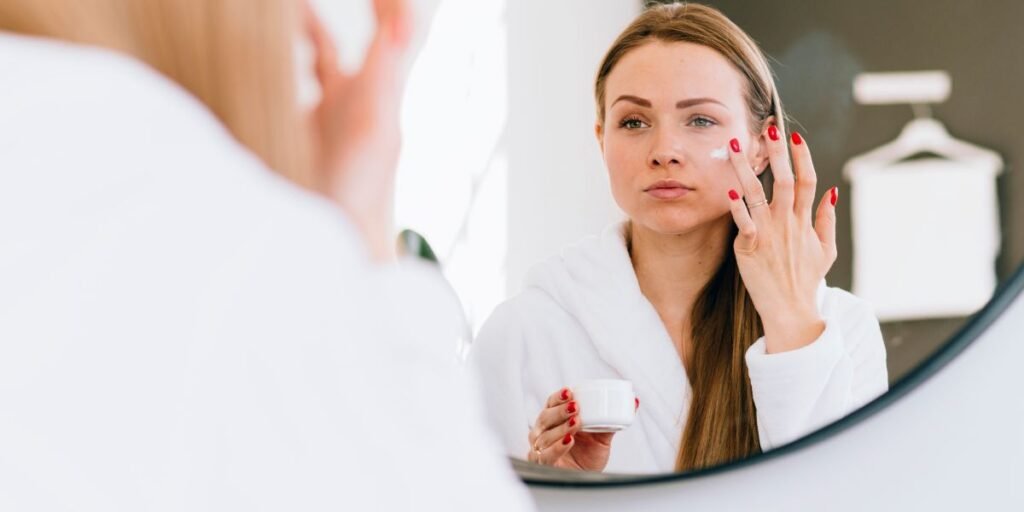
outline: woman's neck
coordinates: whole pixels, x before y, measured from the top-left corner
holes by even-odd
[[[699,293],[715,274],[724,260],[731,225],[729,217],[723,217],[720,221],[710,222],[686,233],[666,235],[652,231],[635,222],[631,226],[630,254],[639,285],[643,294],[653,305],[672,334],[675,342],[680,343],[675,333],[679,327],[689,327],[690,313]]]

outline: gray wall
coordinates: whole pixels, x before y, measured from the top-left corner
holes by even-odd
[[[970,2],[951,0],[876,0],[811,2],[798,0],[753,1],[747,0],[708,0],[756,39],[772,60],[783,102],[796,128],[808,134],[822,190],[835,184],[848,191],[850,185],[841,179],[842,164],[850,157],[892,140],[913,115],[909,106],[864,106],[853,103],[851,81],[858,72],[942,69],[951,72],[953,89],[949,102],[933,106],[933,113],[956,137],[994,149],[1002,155],[1008,166],[998,182],[1004,246],[996,266],[1001,282],[1024,260],[1024,205],[1012,199],[1024,198],[1024,179],[1016,168],[1024,154],[1024,135],[1019,127],[1024,118],[1024,105],[1019,92],[1024,81],[1024,2],[1013,0]],[[882,325],[890,348],[890,375],[897,379],[962,325],[964,318],[934,321],[904,322]],[[850,204],[841,200],[838,213],[839,259],[829,275],[829,284],[849,289],[851,282]],[[908,200],[928,201],[927,196]]]

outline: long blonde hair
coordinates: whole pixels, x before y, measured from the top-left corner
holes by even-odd
[[[0,4],[0,30],[51,38],[112,49],[138,58],[188,90],[211,110],[237,139],[257,155],[272,169],[303,185],[313,186],[315,181],[310,164],[308,132],[297,102],[293,50],[298,25],[296,2],[289,0],[3,0]]]
[[[701,291],[691,313],[692,335],[695,350],[688,374],[693,393],[676,463],[677,471],[693,470],[747,457],[760,451],[755,405],[744,357],[746,351],[763,333],[762,323],[741,279],[731,244],[728,244],[722,265]],[[760,133],[772,117],[784,133],[784,115],[770,68],[763,54],[754,41],[719,11],[701,4],[678,3],[651,7],[630,24],[611,46],[600,66],[595,83],[598,122],[604,125],[606,80],[614,67],[627,52],[652,41],[696,43],[716,50],[737,68],[745,80],[745,92],[752,133]],[[737,231],[734,225],[730,238],[734,240]],[[628,229],[627,243],[632,235]]]

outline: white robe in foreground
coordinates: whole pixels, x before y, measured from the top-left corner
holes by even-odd
[[[111,52],[0,33],[0,347],[0,511],[468,510],[530,508],[528,493],[516,479],[494,435],[487,432],[478,394],[455,358],[457,308],[435,271],[372,264],[355,230],[338,209],[279,178],[235,141],[205,107],[183,90],[139,62]]]
[[[627,252],[620,224],[609,227],[600,237],[590,237],[530,270],[524,292],[498,307],[481,330],[470,352],[471,364],[480,372],[490,416],[512,456],[525,457],[529,449],[528,432],[549,396],[561,388],[594,378],[620,378],[632,381],[641,404],[636,422],[628,429],[614,435],[607,473],[644,473],[673,471],[692,393],[683,366],[668,333],[650,302],[642,295]],[[808,346],[785,353],[766,355],[764,338],[757,340],[746,353],[757,413],[760,441],[763,451],[783,445],[849,413],[887,390],[886,353],[878,323],[867,304],[841,289],[826,287],[823,281],[816,297],[827,326],[821,336]]]

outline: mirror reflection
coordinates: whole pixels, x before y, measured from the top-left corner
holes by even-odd
[[[579,6],[496,2],[467,5],[442,1],[420,61],[453,71],[458,66],[440,57],[445,37],[458,37],[455,8],[474,9],[478,27],[460,29],[485,43],[465,55],[478,64],[457,68],[470,94],[445,105],[455,122],[473,122],[470,147],[458,151],[440,134],[405,152],[399,182],[399,220],[439,242],[442,263],[476,333],[467,362],[478,373],[490,418],[511,457],[546,466],[591,472],[642,474],[695,470],[743,458],[787,444],[845,415],[878,396],[936,349],[985,303],[1024,253],[1012,227],[1022,214],[1004,199],[1021,187],[1007,170],[1015,142],[993,126],[1013,119],[997,99],[981,99],[996,69],[970,57],[992,29],[960,26],[957,6],[927,14],[936,33],[911,32],[906,26],[923,14],[908,1],[882,21],[858,4],[785,8],[726,1],[645,6],[625,1],[583,11]],[[435,189],[451,200],[451,212],[425,216],[411,205],[429,184],[413,170],[442,152],[463,174]],[[431,83],[426,64],[411,76],[410,88]],[[566,33],[567,19],[595,30]],[[969,44],[947,34],[978,31]],[[984,111],[990,122],[978,123],[974,110]],[[862,31],[873,25],[886,39]],[[408,110],[420,108],[410,92]],[[553,34],[541,44],[535,34]]]
[[[497,308],[477,337],[470,361],[480,369],[486,395],[507,398],[490,406],[508,447],[537,463],[579,470],[642,473],[699,469],[745,457],[791,441],[842,416],[883,393],[887,386],[884,343],[870,304],[822,282],[837,254],[834,223],[838,192],[833,186],[819,197],[808,140],[788,129],[768,62],[750,38],[718,11],[698,4],[651,6],[620,34],[600,64],[594,87],[597,104],[596,139],[607,167],[613,197],[628,219],[538,265],[527,277],[524,292]],[[644,414],[622,414],[625,404]],[[762,182],[774,176],[772,188]]]

